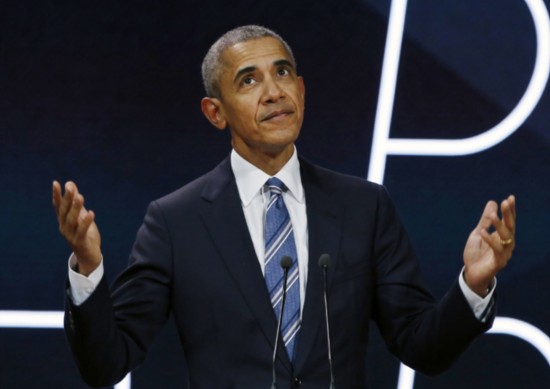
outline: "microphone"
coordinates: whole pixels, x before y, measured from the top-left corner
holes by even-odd
[[[273,377],[272,382],[271,389],[277,389],[276,376],[276,355],[277,355],[279,339],[286,298],[286,290],[288,274],[289,269],[292,267],[292,258],[288,256],[283,256],[280,261],[280,265],[284,272],[283,284],[282,297],[281,308],[277,326],[273,356],[272,361],[272,375]]]
[[[331,259],[329,254],[324,254],[320,255],[318,262],[319,267],[323,268],[324,280],[324,298],[325,316],[327,339],[328,359],[329,363],[330,375],[330,389],[335,389],[333,369],[332,363],[331,342],[330,338],[329,317],[329,313],[327,293],[327,269],[330,264]]]

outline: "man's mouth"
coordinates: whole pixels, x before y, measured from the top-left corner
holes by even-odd
[[[262,120],[263,121],[275,120],[284,118],[293,113],[293,111],[288,109],[283,109],[281,110],[277,110],[272,112],[265,116]]]

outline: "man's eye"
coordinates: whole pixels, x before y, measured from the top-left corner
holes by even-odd
[[[281,76],[285,76],[289,74],[289,71],[287,70],[288,69],[282,68],[278,70],[278,75]]]
[[[255,82],[254,78],[251,77],[247,77],[243,79],[243,84],[248,85],[250,85],[254,83]]]

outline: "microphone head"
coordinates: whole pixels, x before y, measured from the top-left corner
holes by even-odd
[[[318,264],[320,267],[325,268],[329,266],[331,261],[331,258],[329,254],[324,253],[319,257]]]
[[[291,257],[287,256],[283,256],[280,261],[280,266],[284,269],[288,269],[293,266],[292,265],[293,261]]]

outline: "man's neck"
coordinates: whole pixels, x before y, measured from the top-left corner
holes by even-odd
[[[236,148],[235,151],[243,158],[270,176],[274,176],[282,169],[292,156],[294,152],[294,144],[290,147],[286,147],[282,152],[270,154],[271,153],[244,153]]]

